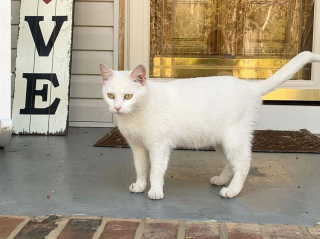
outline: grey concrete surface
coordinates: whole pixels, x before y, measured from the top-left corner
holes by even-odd
[[[311,226],[320,221],[320,154],[286,154],[254,153],[250,174],[243,190],[237,198],[231,199],[224,199],[219,196],[220,187],[212,186],[209,181],[211,177],[220,173],[223,167],[223,158],[214,152],[186,151],[173,151],[165,180],[164,192],[166,197],[160,201],[152,201],[147,198],[147,192],[140,194],[133,194],[128,191],[128,187],[135,179],[135,173],[130,149],[105,148],[98,148],[91,146],[111,129],[83,129],[71,128],[68,136],[13,136],[10,144],[4,149],[0,149],[0,214],[15,215],[43,215],[55,213],[67,216],[74,214],[94,215],[113,217],[199,220],[209,220],[266,223],[285,223],[305,225]]]

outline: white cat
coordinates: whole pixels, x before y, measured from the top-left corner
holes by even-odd
[[[160,199],[164,197],[163,189],[165,172],[167,168],[171,150],[177,146],[193,148],[201,148],[214,146],[218,152],[224,152],[227,162],[225,167],[220,176],[213,176],[210,181],[213,185],[225,185],[230,182],[229,186],[221,188],[220,195],[226,198],[232,198],[239,194],[242,189],[250,168],[252,135],[261,105],[261,97],[275,89],[280,84],[289,79],[306,64],[315,61],[320,61],[320,56],[309,52],[302,52],[295,57],[267,80],[256,82],[241,80],[231,76],[203,77],[199,78],[176,80],[166,83],[155,82],[146,79],[146,71],[144,66],[139,65],[132,71],[113,71],[104,65],[100,64],[103,85],[102,90],[103,96],[111,112],[115,113],[120,131],[128,142],[133,152],[137,179],[129,188],[131,192],[140,193],[145,190],[147,183],[148,159],[150,158],[151,165],[150,176],[151,188],[148,193],[149,199]]]

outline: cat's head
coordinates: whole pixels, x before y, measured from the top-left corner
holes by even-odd
[[[134,113],[145,99],[146,91],[146,68],[142,65],[137,66],[133,71],[114,71],[109,68],[104,64],[100,64],[100,69],[102,80],[103,85],[102,90],[103,97],[109,107],[109,109],[112,113],[121,114],[127,114]]]

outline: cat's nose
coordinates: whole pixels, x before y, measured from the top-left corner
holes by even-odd
[[[114,108],[119,112],[121,108],[121,106],[115,106]]]

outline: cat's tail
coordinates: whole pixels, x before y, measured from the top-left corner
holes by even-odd
[[[274,74],[265,80],[259,82],[255,82],[254,88],[258,90],[261,94],[262,95],[264,95],[272,91],[278,86],[285,81],[290,79],[292,77],[305,65],[312,62],[320,62],[320,55],[307,51],[305,51],[300,53],[292,59],[285,65]]]

